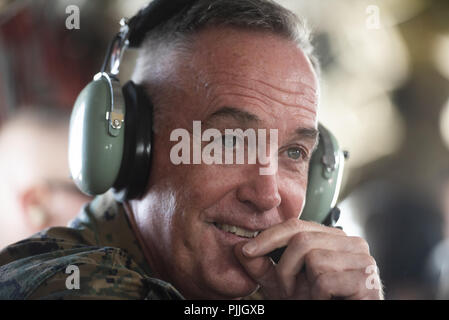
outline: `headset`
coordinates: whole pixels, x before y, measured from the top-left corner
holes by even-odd
[[[71,176],[78,188],[84,193],[90,195],[99,195],[111,189],[119,202],[142,197],[146,189],[151,166],[152,142],[152,114],[153,106],[150,98],[142,87],[130,81],[121,87],[118,77],[120,64],[124,51],[128,48],[136,48],[140,46],[147,32],[167,20],[192,6],[196,0],[154,0],[130,19],[122,19],[120,30],[111,42],[101,70],[79,95],[74,105],[70,121],[69,140],[69,165]],[[340,149],[337,140],[332,133],[319,123],[319,143],[310,160],[306,200],[301,219],[318,222],[333,227],[338,220],[340,212],[335,206],[340,189],[346,153]]]

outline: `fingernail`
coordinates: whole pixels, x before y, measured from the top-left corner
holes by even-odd
[[[245,244],[242,249],[243,249],[243,251],[246,255],[250,255],[254,253],[255,252],[257,248],[257,244],[254,242],[249,242]]]

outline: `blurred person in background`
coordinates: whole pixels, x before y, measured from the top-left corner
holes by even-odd
[[[68,170],[67,151],[69,116],[66,112],[55,109],[35,108],[27,108],[18,112],[0,128],[0,248],[29,236],[49,226],[63,226],[78,213],[81,207],[89,198],[78,191],[70,179]]]

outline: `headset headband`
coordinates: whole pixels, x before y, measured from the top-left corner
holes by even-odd
[[[128,23],[129,31],[129,47],[134,48],[140,46],[147,32],[159,25],[160,23],[168,20],[175,15],[185,9],[191,7],[196,0],[154,0],[148,4],[145,8],[141,9],[137,14],[130,19]]]
[[[168,20],[175,15],[184,10],[191,7],[196,0],[154,0],[144,8],[138,11],[138,13],[128,20],[124,18],[120,20],[121,27],[120,31],[116,35],[111,42],[101,69],[101,72],[114,76],[118,74],[121,59],[124,52],[128,47],[132,48],[136,48],[140,46],[144,39],[146,34],[161,23]]]

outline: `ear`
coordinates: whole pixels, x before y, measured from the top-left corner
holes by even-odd
[[[37,232],[41,230],[49,224],[50,215],[47,209],[47,204],[49,200],[49,189],[45,185],[39,184],[35,184],[28,187],[21,192],[19,196],[19,201],[23,218],[28,228],[33,232]]]

